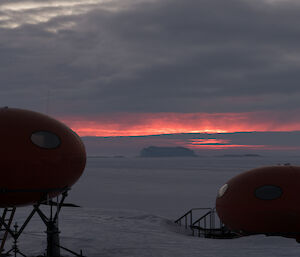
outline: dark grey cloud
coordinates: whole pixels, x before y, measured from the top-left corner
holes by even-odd
[[[0,4],[0,83],[1,87],[0,102],[4,105],[16,106],[40,110],[44,107],[50,90],[50,109],[54,114],[112,112],[230,112],[268,110],[287,110],[299,108],[300,88],[298,84],[300,80],[300,33],[299,20],[300,4],[296,1],[277,1],[273,3],[254,0],[204,0],[116,1],[103,3],[99,0],[82,2],[74,1],[74,6],[53,5],[39,6],[40,1],[30,2],[38,5],[34,8],[25,8],[21,11],[13,8],[4,8],[5,4],[15,2],[7,1]],[[9,27],[12,21],[19,24]],[[26,7],[27,1],[17,1],[23,3]]]
[[[299,144],[300,132],[254,132],[246,133],[230,133],[200,134],[200,133],[161,135],[150,136],[122,137],[82,137],[87,150],[88,156],[112,156],[116,155],[133,156],[138,156],[141,150],[152,145],[157,146],[172,146],[170,147],[183,146],[192,149],[201,156],[210,155],[235,154],[247,153],[254,154],[260,154],[264,156],[278,155],[281,156],[298,156]],[[218,147],[218,143],[222,145],[225,147]],[[198,146],[196,144],[199,139]]]

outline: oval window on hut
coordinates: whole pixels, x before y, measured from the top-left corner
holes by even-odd
[[[42,148],[49,149],[53,149],[58,147],[61,143],[61,141],[59,137],[55,134],[51,132],[47,131],[38,131],[31,134],[31,141],[36,145]]]
[[[279,186],[271,185],[265,185],[260,187],[255,190],[255,196],[260,199],[265,200],[272,200],[280,198],[283,192],[281,188]]]

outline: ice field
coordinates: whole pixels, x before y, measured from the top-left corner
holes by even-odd
[[[235,239],[222,240],[193,237],[184,233],[173,221],[190,209],[196,207],[214,207],[215,198],[218,188],[234,175],[252,168],[269,165],[276,165],[280,163],[290,163],[294,165],[300,165],[300,158],[296,157],[225,157],[199,157],[197,158],[89,158],[85,173],[71,191],[67,201],[80,205],[82,208],[69,208],[65,207],[62,211],[60,220],[61,238],[61,245],[68,247],[78,252],[82,249],[84,255],[92,257],[100,256],[111,257],[187,257],[199,256],[203,257],[266,256],[300,256],[300,245],[295,240],[277,237],[254,236]],[[41,254],[46,246],[45,226],[35,217],[20,239],[20,250],[35,255]],[[25,207],[17,211],[20,218],[29,210]]]

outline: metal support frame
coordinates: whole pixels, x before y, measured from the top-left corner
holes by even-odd
[[[32,210],[20,228],[18,229],[19,226],[15,223],[13,231],[10,227],[2,217],[0,217],[0,224],[5,230],[5,231],[11,235],[13,239],[13,243],[11,249],[5,253],[0,253],[0,257],[3,256],[10,256],[13,252],[15,257],[19,255],[26,257],[26,255],[18,249],[18,240],[24,230],[36,212],[46,226],[47,242],[47,247],[46,252],[44,256],[49,257],[61,257],[60,248],[76,256],[84,257],[81,250],[79,254],[67,248],[60,245],[59,235],[60,233],[58,226],[58,220],[61,209],[64,205],[64,202],[68,194],[69,187],[62,192],[62,196],[60,201],[54,202],[52,200],[48,201],[48,194],[45,195],[40,201],[33,205],[33,209]],[[43,204],[49,205],[50,209],[50,215],[49,217],[39,208]],[[68,203],[66,206],[70,206]]]

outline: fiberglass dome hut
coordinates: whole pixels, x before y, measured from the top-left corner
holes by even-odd
[[[264,234],[270,236],[280,236],[294,238],[299,242],[300,240],[300,207],[299,203],[300,187],[300,167],[290,166],[273,166],[254,169],[243,173],[234,177],[220,188],[216,202],[216,208],[218,215],[227,228],[241,235]]]

